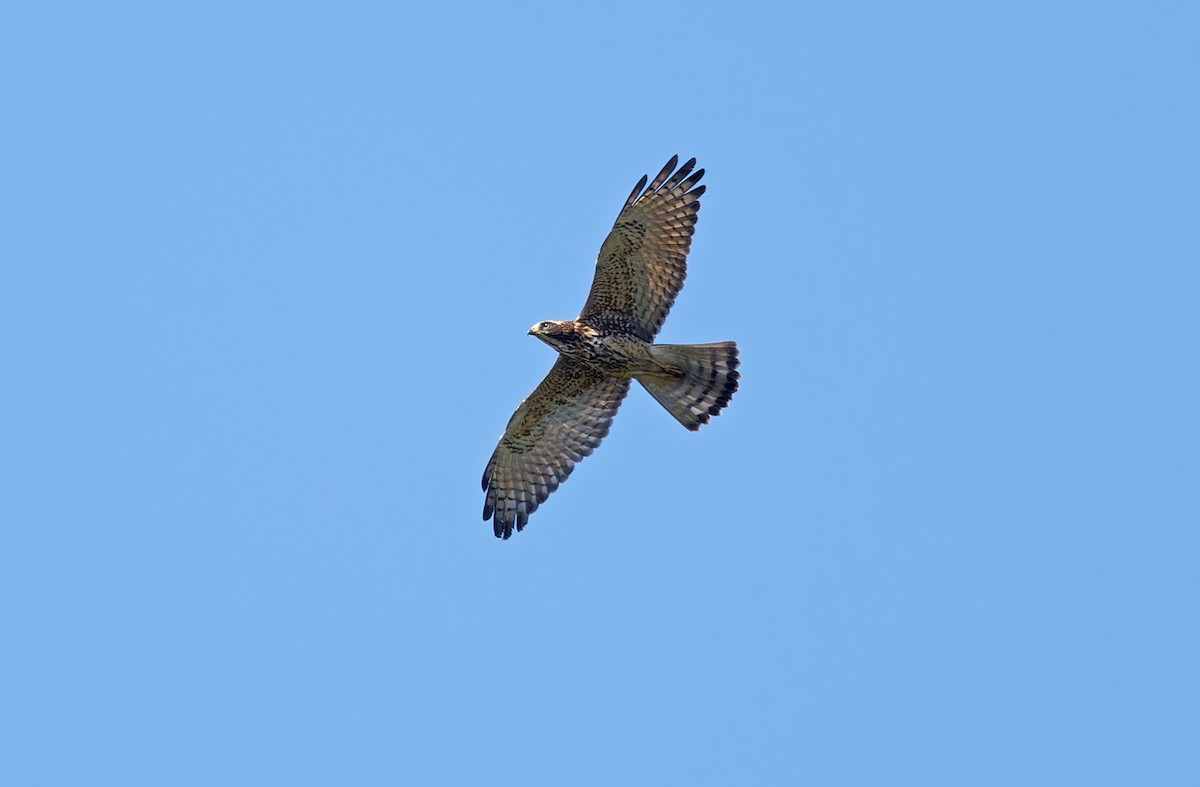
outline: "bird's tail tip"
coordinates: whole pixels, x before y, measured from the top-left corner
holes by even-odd
[[[740,374],[737,370],[740,363],[738,347],[734,341],[704,344],[678,345],[654,345],[652,349],[655,359],[676,373],[669,375],[642,375],[637,378],[650,394],[684,426],[693,431],[697,430],[726,407],[739,386]]]

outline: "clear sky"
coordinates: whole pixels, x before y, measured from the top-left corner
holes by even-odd
[[[779,784],[846,785],[1200,785],[1200,11],[1194,3],[848,2],[813,4],[20,3],[6,11],[0,34],[0,782],[10,785]],[[678,152],[709,171],[687,284],[660,338],[667,342],[739,341],[743,383],[726,414],[693,435],[635,387],[604,444],[508,543],[481,520],[480,474],[511,412],[550,367],[554,352],[525,333],[534,322],[578,313],[600,244],[633,184]]]

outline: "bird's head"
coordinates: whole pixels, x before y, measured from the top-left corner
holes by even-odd
[[[548,320],[539,322],[531,327],[528,333],[538,338],[553,347],[559,347],[574,335],[573,324],[569,321]]]

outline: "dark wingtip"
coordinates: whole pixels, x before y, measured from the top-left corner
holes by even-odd
[[[628,207],[636,201],[645,187],[648,181],[648,175],[643,175],[640,179],[627,199],[624,207]]]
[[[663,184],[667,182],[672,173],[675,169],[678,162],[678,156],[676,153],[667,163],[651,182],[648,188],[649,192],[657,191]]]
[[[511,535],[512,531],[510,523],[503,521],[501,516],[497,515],[493,521],[494,534],[496,538],[507,540]]]

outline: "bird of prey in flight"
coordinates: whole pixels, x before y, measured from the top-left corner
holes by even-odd
[[[515,411],[483,473],[484,520],[492,519],[495,536],[506,539],[526,525],[528,518],[571,473],[575,465],[596,448],[608,432],[615,413],[635,379],[688,430],[697,430],[727,405],[739,385],[738,349],[734,341],[685,345],[652,344],[686,277],[686,261],[705,185],[698,185],[705,170],[694,170],[694,157],[679,167],[675,155],[648,185],[644,175],[628,197],[599,253],[591,289],[581,312],[575,320],[546,320],[533,325],[528,332],[558,351],[558,358],[546,377]]]

